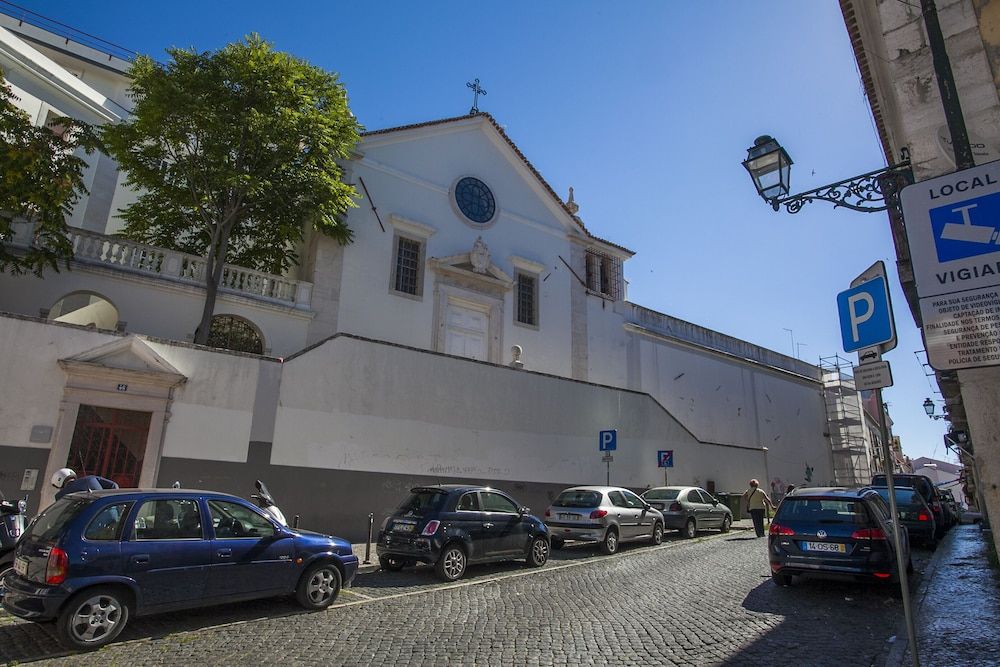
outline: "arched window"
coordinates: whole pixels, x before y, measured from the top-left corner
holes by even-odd
[[[118,309],[108,300],[95,292],[82,291],[70,293],[58,300],[48,312],[48,319],[54,321],[95,327],[99,329],[110,330],[115,330],[118,324],[119,316]]]
[[[263,354],[264,350],[263,337],[257,328],[247,319],[232,315],[217,315],[212,318],[211,327],[207,344],[212,347],[257,354]]]

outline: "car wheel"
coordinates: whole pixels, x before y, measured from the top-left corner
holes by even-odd
[[[563,539],[558,537],[552,537],[550,541],[551,548],[556,550],[564,548],[565,543]]]
[[[467,558],[463,549],[458,544],[450,544],[444,548],[435,566],[436,573],[438,577],[446,581],[455,581],[461,578],[464,574],[467,564]]]
[[[695,520],[692,518],[687,520],[685,526],[682,530],[682,536],[689,539],[695,537],[697,533],[697,528]]]
[[[393,557],[384,556],[379,559],[381,569],[388,571],[397,572],[401,570],[405,567],[406,563],[404,560]]]
[[[663,527],[661,523],[657,522],[654,525],[653,531],[651,537],[651,541],[653,545],[660,545],[663,540]]]
[[[341,589],[342,579],[339,569],[333,563],[318,563],[309,568],[300,578],[296,591],[296,598],[300,605],[311,610],[320,610],[329,607],[336,599]]]
[[[609,555],[616,553],[619,547],[619,536],[617,530],[613,527],[608,529],[603,540],[599,544],[599,549],[602,554]]]
[[[114,640],[126,626],[130,615],[129,601],[120,589],[99,587],[82,591],[71,598],[59,616],[57,629],[60,640],[68,647],[75,649],[93,650],[103,646]]]
[[[790,586],[792,582],[792,576],[787,574],[776,573],[772,573],[772,579],[775,584],[782,587]]]
[[[732,522],[732,518],[727,514],[724,518],[721,527],[721,532],[726,533],[730,531],[731,526]]]
[[[548,559],[549,555],[549,542],[543,537],[535,537],[532,541],[529,550],[528,556],[525,562],[531,567],[540,567],[544,566]]]

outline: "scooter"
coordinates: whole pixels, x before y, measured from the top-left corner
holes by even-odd
[[[282,512],[277,506],[275,501],[264,483],[260,480],[256,480],[256,487],[259,494],[252,494],[250,497],[253,502],[266,513],[283,526],[288,526],[287,522]]]
[[[3,581],[8,574],[13,571],[14,557],[14,550],[17,542],[24,531],[27,505],[27,496],[15,503],[6,500],[0,491],[0,600],[4,594]]]

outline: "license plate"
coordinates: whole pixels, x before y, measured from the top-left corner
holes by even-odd
[[[565,520],[575,520],[579,517],[578,516],[577,514],[569,513],[560,513],[558,518]]]
[[[846,548],[844,544],[836,543],[803,542],[804,550],[822,552],[846,553]]]
[[[395,523],[393,529],[396,532],[413,532],[415,529],[415,524]]]
[[[14,563],[14,570],[18,575],[26,577],[28,568],[28,560],[22,557],[18,557]]]

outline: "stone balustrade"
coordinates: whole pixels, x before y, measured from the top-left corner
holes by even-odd
[[[203,285],[206,260],[202,257],[147,245],[121,238],[70,227],[68,234],[72,244],[75,261],[147,275],[163,277],[185,283]],[[308,310],[311,304],[312,284],[228,264],[223,269],[220,290]]]

